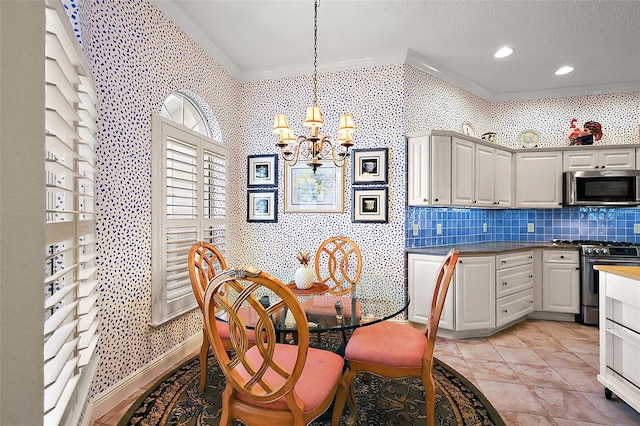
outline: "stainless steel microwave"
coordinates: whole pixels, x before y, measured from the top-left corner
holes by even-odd
[[[599,171],[580,171],[564,172],[563,189],[563,204],[567,206],[635,206],[640,205],[640,171],[634,170],[603,170]]]

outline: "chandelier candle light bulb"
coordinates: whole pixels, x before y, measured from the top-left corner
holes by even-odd
[[[279,136],[276,145],[280,150],[285,163],[291,166],[295,165],[300,158],[310,161],[306,164],[312,167],[314,173],[322,164],[319,160],[332,159],[336,167],[345,167],[347,163],[346,158],[349,154],[349,149],[354,145],[353,134],[356,130],[352,114],[341,114],[337,131],[338,137],[335,143],[330,138],[320,133],[320,129],[324,124],[322,113],[317,103],[317,18],[318,0],[314,1],[314,48],[313,105],[307,108],[304,126],[310,128],[311,136],[296,136],[289,125],[287,116],[283,114],[277,114],[274,121],[273,132]]]

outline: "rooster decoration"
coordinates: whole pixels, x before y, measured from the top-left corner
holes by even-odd
[[[580,129],[577,125],[577,119],[571,119],[570,130],[568,137],[570,141],[569,145],[592,145],[594,140],[599,141],[602,137],[602,126],[598,123],[594,121],[589,121],[584,124],[584,129]]]

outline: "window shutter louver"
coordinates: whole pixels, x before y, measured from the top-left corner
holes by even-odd
[[[98,340],[97,289],[95,254],[95,242],[94,193],[97,99],[93,85],[62,5],[54,1],[48,1],[46,10],[45,83],[45,159],[46,193],[45,229],[46,243],[44,260],[46,271],[44,285],[44,374],[45,390],[43,425],[77,424],[88,398],[88,393],[97,362],[95,348]]]
[[[187,257],[190,247],[199,240],[211,241],[224,251],[226,239],[225,180],[226,166],[226,150],[223,145],[154,114],[152,122],[154,134],[153,164],[158,167],[157,172],[152,174],[153,183],[152,210],[165,213],[153,217],[154,242],[153,246],[152,313],[153,325],[159,325],[197,306],[190,283],[187,265]]]

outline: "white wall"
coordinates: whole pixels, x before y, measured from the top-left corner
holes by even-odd
[[[2,1],[0,6],[0,253],[0,425],[36,425],[42,423],[43,409],[43,380],[44,220],[44,51],[45,13],[43,1]]]

